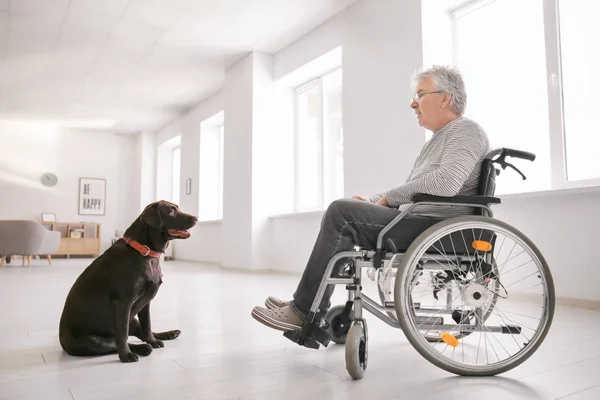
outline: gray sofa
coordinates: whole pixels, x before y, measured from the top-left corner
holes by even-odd
[[[59,232],[50,231],[40,223],[34,221],[24,220],[0,220],[0,268],[4,265],[7,257],[16,256],[23,256],[23,265],[25,265],[25,260],[28,260],[28,266],[31,266],[31,260],[33,255],[46,255],[49,263],[51,263],[51,254],[56,253],[60,245],[61,236]]]

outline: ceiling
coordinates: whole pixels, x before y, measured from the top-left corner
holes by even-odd
[[[344,9],[357,0],[0,0],[0,121],[48,121],[75,127],[103,128],[118,133],[137,133],[144,130],[158,130],[222,87],[225,69],[243,55],[252,50],[274,53],[310,31]]]

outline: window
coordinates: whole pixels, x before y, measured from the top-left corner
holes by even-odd
[[[600,67],[600,52],[595,44],[600,32],[591,18],[600,8],[599,2],[580,0],[477,0],[468,2],[453,0],[423,0],[424,52],[427,64],[456,64],[463,73],[468,93],[468,103],[465,115],[481,124],[488,134],[493,148],[510,147],[534,152],[537,156],[534,162],[513,160],[515,165],[526,173],[527,181],[508,168],[498,180],[497,193],[501,194],[556,189],[581,185],[600,184],[600,163],[594,163],[593,149],[600,144],[600,140],[593,124],[592,95],[600,86],[593,77],[592,71]],[[451,52],[435,43],[434,36],[452,38]],[[594,166],[584,166],[587,162]]]
[[[224,127],[222,113],[203,122],[201,126],[200,148],[199,215],[199,220],[206,221],[223,219],[223,214],[222,206],[223,200],[223,160],[224,138]]]
[[[600,52],[598,42],[600,38],[600,27],[597,23],[597,17],[600,12],[600,2],[593,0],[559,0],[559,12],[560,40],[562,79],[562,93],[563,97],[566,169],[567,177],[569,181],[596,179],[600,178],[600,164],[597,160],[598,148],[600,144],[600,137],[597,122],[597,95],[600,91],[600,82],[596,76],[600,66]]]
[[[181,147],[180,146],[173,148],[172,155],[172,169],[173,173],[172,182],[172,202],[178,205],[180,204],[180,184],[181,152]]]
[[[181,163],[181,136],[177,135],[167,140],[159,145],[157,151],[157,183],[156,194],[159,199],[164,199],[179,205],[180,197],[180,185]]]
[[[342,116],[342,69],[337,69],[298,88],[296,92],[296,141],[295,164],[295,212],[315,211],[325,209],[333,200],[343,197],[343,139]]]
[[[501,147],[512,147],[536,153],[537,157],[534,163],[526,166],[528,179],[524,181],[510,169],[498,180],[497,193],[503,193],[550,189],[550,164],[548,98],[546,80],[546,64],[542,0],[499,0],[474,10],[455,13],[455,62],[463,72],[468,89],[468,106],[465,115],[479,123],[489,135],[492,148]],[[525,31],[514,27],[526,27]]]

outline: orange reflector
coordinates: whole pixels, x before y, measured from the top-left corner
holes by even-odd
[[[442,340],[447,344],[452,347],[458,347],[459,343],[457,339],[453,335],[444,332],[441,335]]]
[[[476,250],[486,252],[491,250],[493,248],[492,247],[491,243],[484,241],[479,240],[475,240],[474,242],[473,240],[472,247]]]

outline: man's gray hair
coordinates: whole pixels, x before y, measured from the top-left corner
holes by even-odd
[[[466,108],[467,96],[464,81],[461,73],[456,67],[435,65],[433,67],[423,70],[417,71],[413,78],[413,82],[415,85],[419,82],[430,77],[438,90],[450,93],[451,97],[450,104],[454,111],[459,115],[463,115]]]

